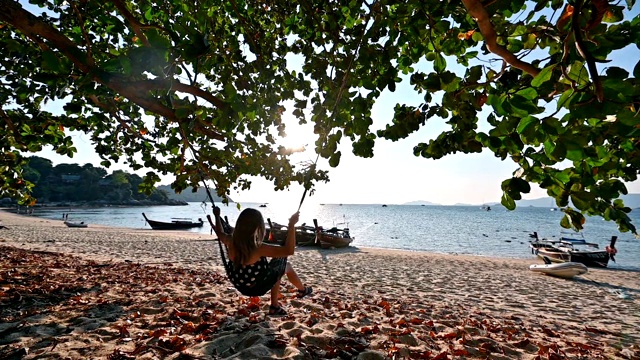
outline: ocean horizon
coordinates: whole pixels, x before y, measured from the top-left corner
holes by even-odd
[[[354,240],[352,246],[359,247],[380,248],[439,253],[473,255],[491,257],[532,259],[532,263],[542,262],[531,253],[529,246],[530,234],[535,231],[542,238],[558,238],[563,230],[559,224],[564,213],[541,207],[526,206],[510,211],[499,205],[491,205],[491,212],[479,206],[439,205],[349,204],[303,204],[298,225],[304,224],[313,226],[313,219],[326,228],[335,226],[349,229]],[[184,206],[112,207],[86,208],[43,207],[34,209],[33,216],[62,221],[63,214],[68,214],[69,221],[82,221],[91,224],[138,229],[150,229],[143,217],[143,212],[152,220],[169,221],[173,218],[203,219],[205,223],[202,228],[191,229],[187,231],[211,235],[211,230],[205,215],[212,215],[210,203],[190,203]],[[588,242],[597,243],[601,249],[608,245],[612,236],[618,236],[616,262],[610,262],[609,267],[631,270],[640,270],[640,242],[631,232],[623,233],[618,231],[615,223],[600,218],[588,216],[583,233]],[[220,204],[222,214],[234,225],[240,210],[249,207],[259,209],[265,218],[280,224],[287,224],[290,216],[296,209],[280,204],[242,203],[240,209],[233,203],[228,205]],[[635,224],[640,224],[640,212],[631,211],[630,216]]]

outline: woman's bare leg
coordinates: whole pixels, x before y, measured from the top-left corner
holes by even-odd
[[[305,288],[303,284],[297,274],[293,268],[290,263],[287,263],[285,273],[290,282],[299,290],[304,290]]]
[[[271,289],[270,293],[271,297],[271,306],[275,307],[279,307],[279,300],[278,300],[280,293],[280,284],[281,280],[279,278]]]

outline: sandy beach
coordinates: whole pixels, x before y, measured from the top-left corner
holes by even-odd
[[[290,260],[304,282],[314,288],[313,296],[298,300],[293,287],[285,280],[282,302],[289,315],[282,317],[268,317],[268,295],[252,299],[239,294],[226,279],[214,237],[195,233],[125,229],[91,225],[87,228],[67,228],[62,222],[0,212],[0,273],[0,359],[401,359],[640,359],[640,272],[590,268],[588,274],[569,280],[531,273],[528,266],[541,260],[500,259],[361,248],[326,250],[300,248]]]

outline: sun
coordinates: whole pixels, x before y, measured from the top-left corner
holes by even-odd
[[[290,121],[285,124],[286,125],[285,132],[287,137],[278,137],[276,143],[294,152],[302,152],[314,142],[314,138],[313,127],[309,124],[301,125],[294,121]]]

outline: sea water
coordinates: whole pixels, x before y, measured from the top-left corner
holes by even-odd
[[[385,248],[440,253],[476,255],[489,257],[524,258],[536,259],[528,245],[531,232],[537,232],[541,238],[558,238],[562,229],[559,224],[564,213],[541,207],[519,207],[512,212],[500,206],[493,206],[491,210],[487,211],[478,206],[446,206],[329,204],[302,204],[299,224],[313,225],[313,218],[324,228],[336,226],[341,228],[348,227],[354,240],[352,246],[361,247]],[[69,213],[69,221],[83,221],[87,223],[141,229],[150,229],[142,215],[143,211],[151,220],[168,221],[175,217],[189,218],[195,221],[201,217],[206,225],[188,231],[211,235],[211,229],[205,217],[211,214],[211,205],[206,203],[190,203],[186,206],[118,207],[88,208],[40,208],[32,215],[62,221],[63,213]],[[640,270],[640,240],[631,233],[622,233],[617,230],[616,224],[598,217],[588,217],[583,232],[587,241],[599,244],[600,248],[607,246],[612,236],[618,236],[616,263],[610,262],[611,268]],[[223,216],[227,216],[233,226],[241,209],[250,207],[259,209],[265,217],[277,223],[286,225],[291,214],[297,210],[289,204],[272,204],[242,203],[240,210],[233,203],[228,206],[220,204]],[[634,210],[630,215],[640,232],[640,210]]]

